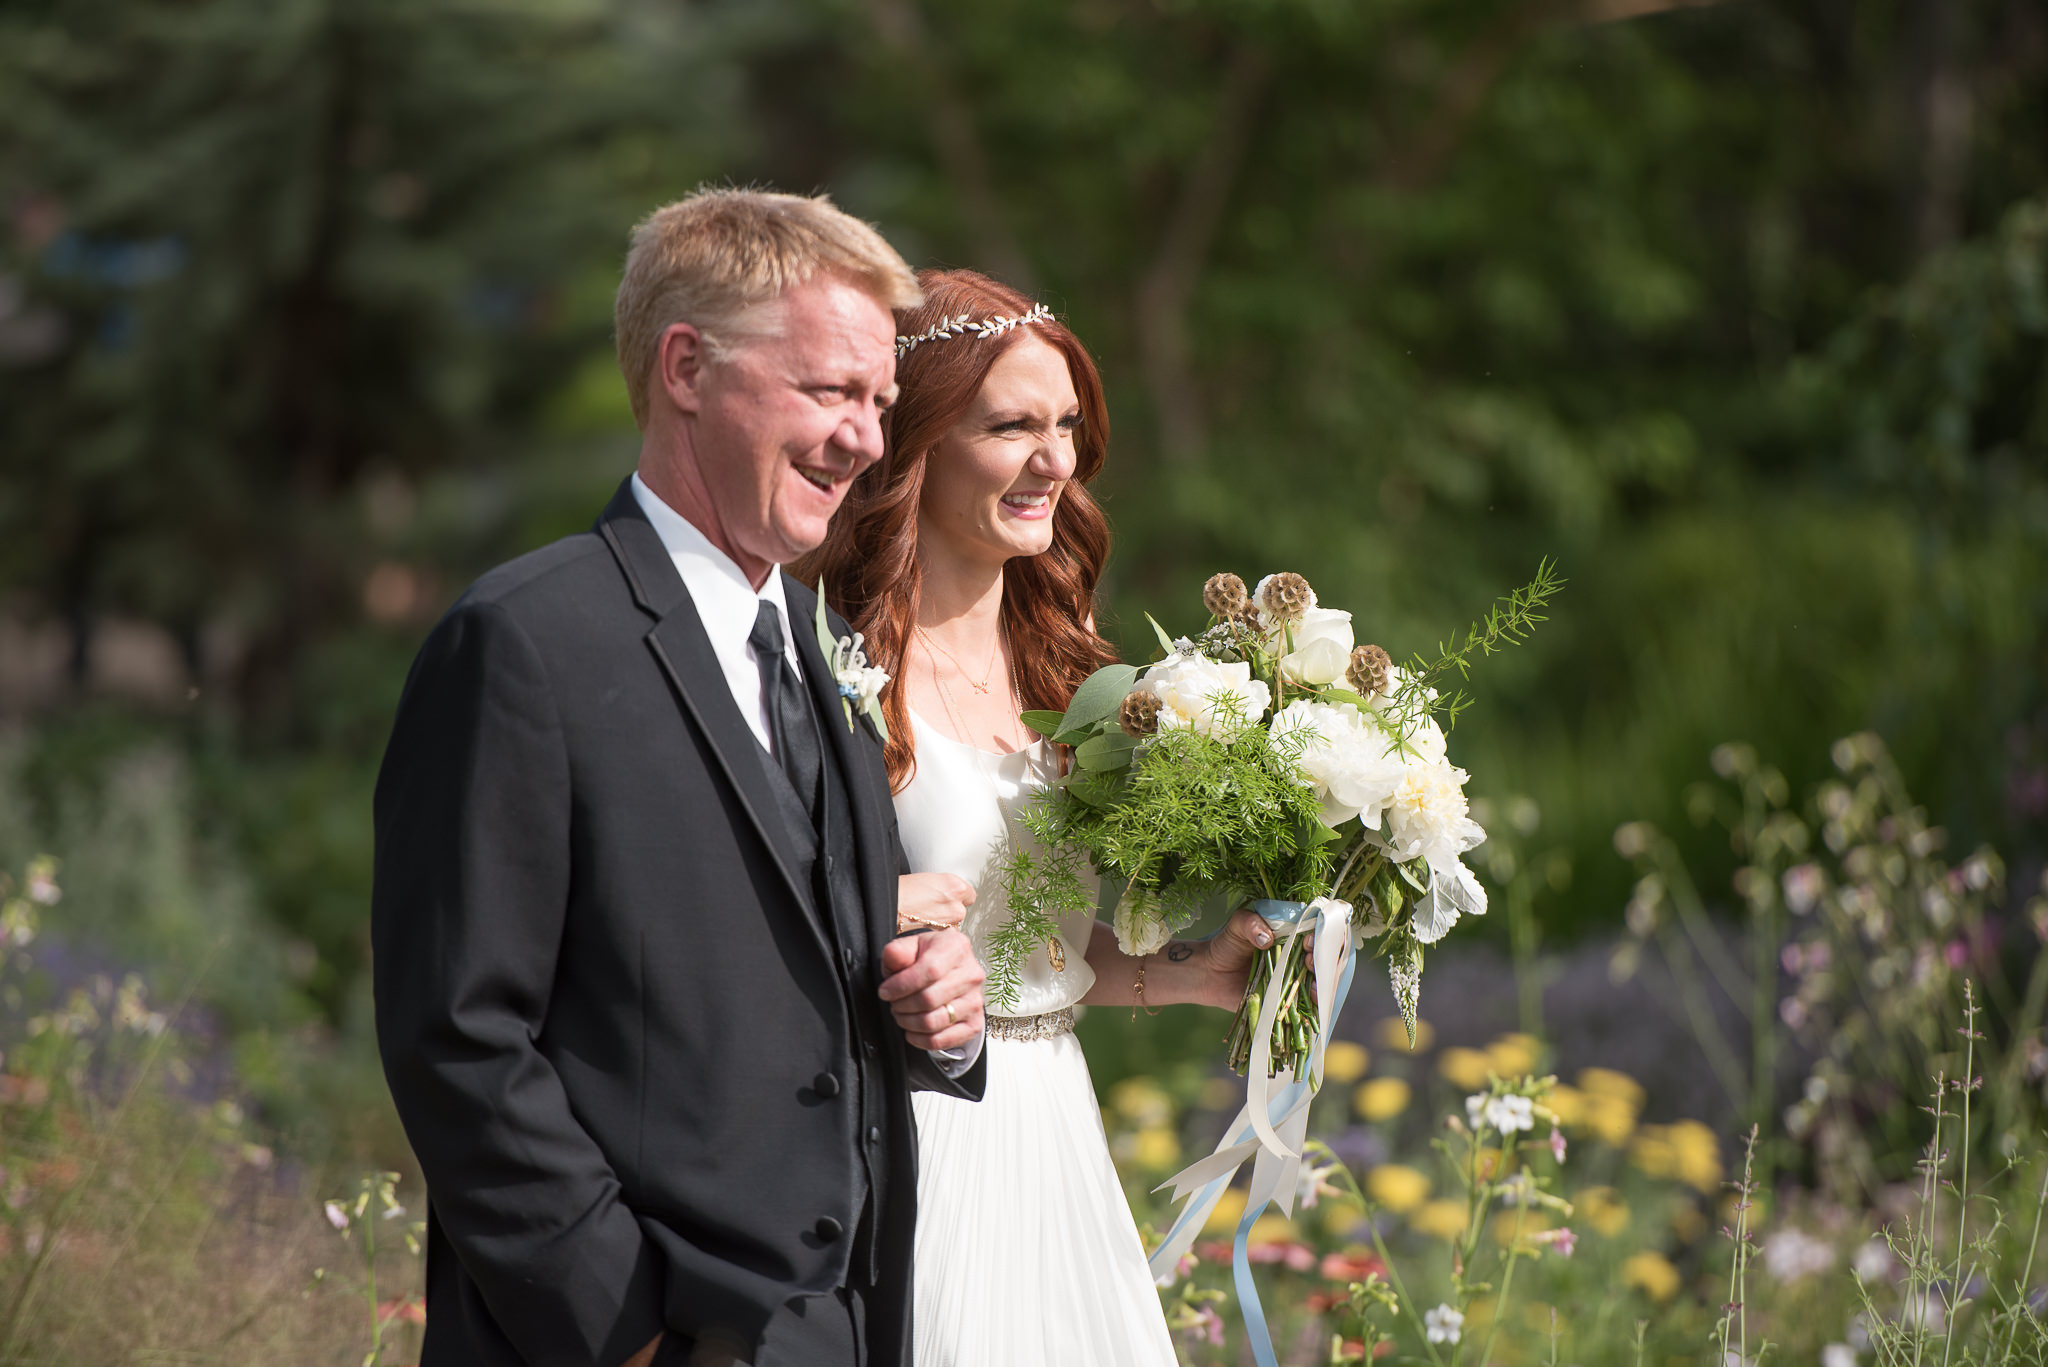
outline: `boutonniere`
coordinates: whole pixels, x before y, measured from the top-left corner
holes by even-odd
[[[821,578],[817,592],[816,628],[818,644],[836,683],[849,730],[854,728],[854,710],[857,706],[865,713],[882,739],[887,742],[888,732],[880,701],[880,693],[891,677],[886,671],[870,666],[863,650],[864,635],[856,632],[849,637],[834,637],[828,624],[823,583]]]

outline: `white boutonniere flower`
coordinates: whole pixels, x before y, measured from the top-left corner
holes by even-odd
[[[838,689],[849,731],[854,728],[854,713],[856,706],[867,716],[880,737],[886,742],[888,734],[879,695],[891,677],[885,670],[871,666],[863,651],[864,638],[862,632],[846,637],[833,636],[828,623],[823,582],[819,582],[816,621],[817,640]]]

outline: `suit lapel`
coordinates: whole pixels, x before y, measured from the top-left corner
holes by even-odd
[[[659,537],[634,498],[629,480],[622,486],[600,518],[596,529],[613,551],[641,609],[657,620],[645,639],[657,663],[666,674],[684,710],[703,737],[752,824],[827,955],[833,954],[812,907],[812,893],[795,874],[799,859],[769,783],[759,742],[740,714],[694,604]]]
[[[886,779],[876,777],[881,751],[870,725],[857,712],[854,726],[847,723],[845,707],[816,636],[817,593],[784,574],[784,593],[806,684],[810,690],[819,722],[835,752],[846,783],[873,940],[878,945],[895,934],[893,885],[884,886],[883,874],[894,875],[894,861],[888,857],[886,817],[871,798],[878,785],[886,792]]]

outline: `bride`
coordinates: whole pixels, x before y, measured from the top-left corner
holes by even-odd
[[[887,759],[904,849],[917,876],[905,878],[899,928],[929,926],[923,878],[952,874],[973,886],[964,928],[982,955],[1007,912],[996,864],[1010,841],[1024,838],[1018,811],[1061,772],[1062,755],[1019,723],[1025,708],[1063,709],[1080,681],[1115,655],[1093,630],[1092,599],[1110,543],[1106,519],[1084,486],[1104,465],[1108,423],[1099,377],[1083,345],[1045,309],[988,277],[960,270],[919,274],[926,303],[898,314],[898,401],[887,416],[888,455],[854,484],[825,544],[794,571],[804,583],[823,577],[827,594],[894,680],[882,694],[889,734]],[[1096,1099],[1072,1025],[1076,1004],[1147,1006],[1189,1001],[1236,1009],[1252,954],[1272,940],[1266,924],[1247,910],[1211,941],[1176,941],[1142,960],[1122,955],[1110,930],[1080,910],[1023,967],[1015,1003],[988,1009],[986,1098],[976,1105],[922,1092],[914,1098],[920,1137],[913,1332],[917,1367],[1170,1367],[1176,1360],[1138,1235],[1108,1153]]]

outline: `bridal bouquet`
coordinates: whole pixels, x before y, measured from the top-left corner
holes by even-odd
[[[1480,656],[1523,639],[1561,584],[1546,560],[1531,583],[1508,596],[1435,660],[1398,667],[1383,648],[1356,643],[1351,613],[1324,606],[1302,575],[1273,573],[1250,590],[1235,574],[1216,574],[1202,588],[1210,623],[1198,636],[1173,639],[1153,621],[1165,656],[1147,669],[1110,665],[1084,681],[1065,712],[1028,712],[1030,728],[1074,749],[1073,771],[1023,815],[1040,848],[1013,850],[1003,872],[1013,916],[991,942],[990,995],[1000,1005],[1014,989],[1018,965],[1053,933],[1060,914],[1090,904],[1081,861],[1121,890],[1111,919],[1121,947],[1132,956],[1153,953],[1215,896],[1252,904],[1283,930],[1257,961],[1229,1040],[1232,1067],[1309,1079],[1327,1035],[1335,959],[1304,930],[1322,928],[1388,962],[1393,994],[1413,1036],[1424,951],[1464,916],[1484,914],[1487,895],[1461,858],[1486,838],[1467,810],[1465,771],[1449,762],[1446,733],[1466,699],[1438,688]]]

